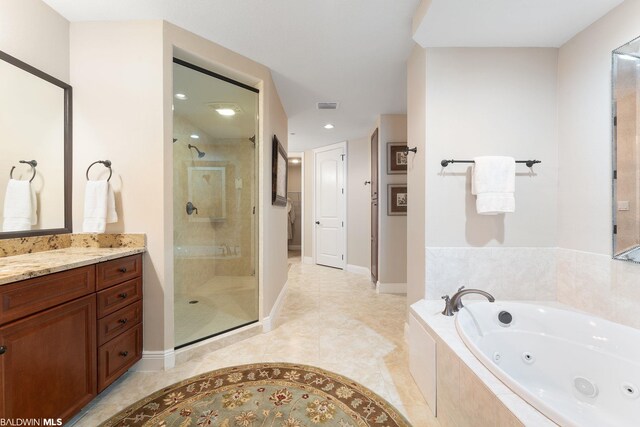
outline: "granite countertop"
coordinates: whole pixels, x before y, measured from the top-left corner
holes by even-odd
[[[0,286],[22,280],[71,269],[145,252],[145,247],[123,247],[107,248],[85,247],[70,247],[64,248],[4,257],[0,257]]]

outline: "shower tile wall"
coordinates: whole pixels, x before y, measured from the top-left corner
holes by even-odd
[[[254,199],[252,191],[254,147],[251,141],[244,139],[209,140],[206,135],[182,117],[174,117],[174,137],[178,139],[174,144],[174,193],[185,195],[181,197],[174,197],[174,246],[186,252],[202,251],[202,256],[214,257],[214,261],[203,263],[201,258],[193,255],[182,257],[176,253],[175,277],[179,277],[188,286],[197,286],[213,276],[252,276],[255,272],[255,251],[252,238],[255,229],[252,214]],[[225,186],[226,212],[221,216],[225,219],[214,219],[200,222],[197,214],[187,215],[185,207],[188,200],[189,190],[188,172],[190,167],[225,167]],[[188,144],[196,145],[206,155],[199,159],[195,151],[188,148]],[[241,256],[234,256],[235,248],[239,248]],[[193,134],[197,134],[201,137],[196,140],[189,138]],[[228,246],[231,255],[226,254]],[[198,178],[206,179],[206,175]]]

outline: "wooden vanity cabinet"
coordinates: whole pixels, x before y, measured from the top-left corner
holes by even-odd
[[[121,375],[142,357],[142,291],[141,254],[0,286],[0,419],[32,418],[37,419],[61,419],[65,422],[72,418],[101,391]],[[129,268],[122,274],[123,284],[117,280],[117,274],[110,274],[107,282],[101,275],[104,270],[123,268],[124,264],[137,266],[132,276]],[[100,304],[115,290],[126,297],[116,295],[115,304],[107,304],[111,309],[107,312],[100,312]],[[96,284],[106,283],[101,291],[96,291]]]

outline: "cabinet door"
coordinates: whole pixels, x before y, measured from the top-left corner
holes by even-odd
[[[0,345],[5,350],[0,356],[0,418],[61,418],[66,422],[96,396],[97,365],[96,344],[96,295],[91,295],[6,325],[0,329]]]

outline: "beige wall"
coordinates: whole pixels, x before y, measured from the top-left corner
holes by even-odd
[[[65,82],[69,82],[69,22],[43,2],[39,0],[0,0],[0,50],[21,60]]]
[[[71,83],[74,87],[73,218],[74,230],[82,230],[85,175],[86,167],[94,161],[108,159],[112,161],[113,175],[111,182],[115,190],[119,222],[107,226],[107,232],[146,232],[148,250],[144,258],[144,318],[145,350],[164,350],[173,347],[173,304],[172,271],[172,245],[165,235],[165,227],[171,229],[172,217],[163,215],[165,204],[172,204],[172,191],[165,192],[163,182],[165,156],[163,124],[163,23],[159,21],[120,23],[72,23],[71,28]]]
[[[425,209],[426,199],[425,195],[426,123],[426,50],[416,44],[407,63],[407,142],[409,147],[418,147],[417,154],[410,154],[410,160],[408,165],[407,180],[411,201],[408,205],[407,220],[407,307],[425,297]]]
[[[558,263],[558,297],[560,301],[634,327],[640,327],[637,314],[640,310],[640,289],[637,278],[640,273],[640,265],[611,259],[612,200],[611,196],[611,52],[640,35],[640,2],[626,1],[561,47],[559,55],[559,159],[561,166],[559,173],[559,235],[560,257]]]
[[[519,246],[540,247],[556,245],[557,191],[557,49],[515,48],[436,48],[427,50],[426,60],[427,90],[427,130],[426,141],[429,158],[426,164],[426,236],[427,246],[476,246]],[[506,155],[521,159],[540,159],[543,163],[534,167],[534,174],[530,175],[527,167],[519,164],[516,171],[516,213],[493,216],[479,216],[475,210],[475,198],[470,191],[470,164],[453,164],[444,169],[440,165],[441,159],[469,159],[482,155]]]
[[[301,169],[302,169],[300,164],[295,164],[289,163],[288,172],[288,185],[287,192],[300,192],[302,191],[301,187],[302,183],[301,174]]]
[[[169,350],[173,348],[173,223],[172,60],[175,48],[183,58],[260,88],[261,119],[259,135],[260,191],[259,199],[260,249],[261,317],[268,316],[287,279],[286,226],[286,208],[271,206],[271,138],[275,133],[286,148],[287,141],[287,119],[267,68],[251,60],[163,21],[117,23],[74,23],[71,27],[71,75],[76,97],[76,113],[74,155],[74,182],[81,183],[87,163],[100,158],[108,158],[113,161],[114,177],[120,221],[107,227],[107,232],[147,232],[148,252],[145,257],[145,351]],[[81,204],[74,203],[74,224],[77,229],[81,220]],[[83,201],[83,185],[75,185],[74,200]]]
[[[370,143],[367,137],[348,141],[347,146],[347,226],[347,265],[370,269],[370,230],[371,226],[370,199],[370,186],[363,183],[370,180]]]
[[[378,162],[379,166],[379,225],[378,240],[379,244],[378,269],[378,281],[387,284],[401,284],[407,282],[407,216],[387,216],[387,184],[407,183],[407,175],[402,174],[392,175],[387,175],[387,142],[407,142],[407,115],[381,115],[378,120],[379,138]],[[408,204],[413,203],[409,195]],[[410,152],[409,159],[413,156]]]

